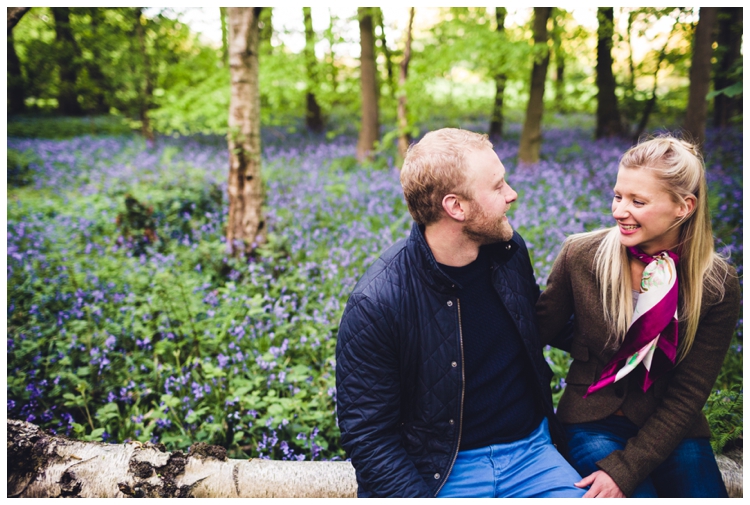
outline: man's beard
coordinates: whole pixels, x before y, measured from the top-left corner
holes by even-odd
[[[505,242],[510,240],[513,235],[513,229],[510,223],[507,219],[497,218],[492,217],[476,204],[472,204],[471,212],[467,217],[463,230],[464,234],[471,239],[481,245],[499,242]]]

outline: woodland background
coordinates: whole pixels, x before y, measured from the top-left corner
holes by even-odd
[[[540,287],[566,235],[611,224],[609,207],[619,156],[639,138],[666,130],[689,135],[701,144],[706,162],[717,247],[743,274],[742,253],[742,8],[590,8],[594,23],[581,23],[580,8],[404,8],[388,19],[380,8],[327,9],[327,29],[313,31],[312,10],[299,7],[299,26],[291,30],[305,45],[292,51],[274,22],[281,8],[220,8],[224,42],[215,44],[199,36],[174,10],[153,8],[8,8],[7,113],[7,415],[81,440],[162,442],[171,451],[202,441],[227,447],[230,457],[311,460],[346,458],[337,439],[334,349],[339,318],[355,281],[386,247],[407,234],[411,223],[397,178],[405,146],[431,129],[452,126],[488,133],[520,197],[510,219],[528,242]],[[707,408],[717,452],[741,441],[742,414],[742,318]],[[544,350],[552,369],[555,402],[563,391],[569,356],[559,350]]]

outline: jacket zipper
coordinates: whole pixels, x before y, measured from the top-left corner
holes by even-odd
[[[460,406],[459,421],[459,430],[458,441],[452,461],[447,473],[444,478],[443,482],[437,490],[434,496],[437,497],[437,496],[446,483],[454,465],[459,451],[462,434],[463,408],[465,391],[465,374],[463,341],[461,315],[460,304],[460,299],[457,298],[457,305],[459,329],[459,336],[461,356],[461,374],[462,382]]]

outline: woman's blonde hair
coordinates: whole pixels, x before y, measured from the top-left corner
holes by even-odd
[[[683,359],[691,349],[698,326],[704,290],[716,295],[719,300],[724,297],[724,282],[730,270],[727,264],[715,251],[708,201],[708,194],[704,165],[701,155],[692,143],[666,134],[638,144],[627,151],[620,160],[619,169],[647,170],[662,182],[662,187],[676,203],[684,203],[686,197],[693,196],[696,201],[692,211],[674,224],[680,228],[679,241],[675,252],[679,255],[678,271],[680,303],[678,309],[679,324],[684,330],[680,339],[677,360]],[[632,321],[633,307],[631,278],[627,250],[620,242],[618,227],[574,236],[574,240],[597,234],[605,235],[597,251],[594,261],[606,321],[610,331],[610,343],[621,343]]]

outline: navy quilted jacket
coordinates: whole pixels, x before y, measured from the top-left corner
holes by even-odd
[[[454,282],[439,268],[419,226],[414,224],[409,238],[398,241],[375,262],[358,282],[347,303],[340,325],[336,350],[337,410],[342,443],[356,471],[359,497],[435,497],[451,471],[461,440],[464,377],[462,348],[460,300],[455,296]],[[554,417],[549,383],[552,373],[544,359],[535,322],[534,307],[539,294],[525,241],[515,232],[510,242],[491,245],[493,283],[519,331],[535,374],[541,410],[548,416],[554,441],[562,441],[560,428]]]

